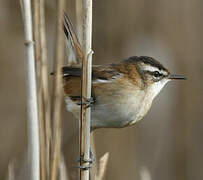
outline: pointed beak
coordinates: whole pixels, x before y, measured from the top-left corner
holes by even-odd
[[[168,79],[173,80],[186,80],[187,78],[185,76],[181,75],[170,74],[168,77]]]

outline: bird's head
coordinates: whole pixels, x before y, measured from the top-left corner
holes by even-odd
[[[137,70],[144,85],[144,89],[148,90],[151,94],[152,98],[153,98],[157,95],[167,82],[171,81],[172,80],[185,80],[186,78],[182,75],[171,74],[163,65],[156,60],[150,57],[145,56],[141,56],[139,57],[135,56],[128,59],[128,61],[129,61],[136,64]]]

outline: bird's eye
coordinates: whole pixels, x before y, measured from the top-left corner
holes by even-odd
[[[158,72],[159,71],[154,71],[156,72],[153,72],[153,76],[157,78],[158,77],[162,76],[163,75]]]

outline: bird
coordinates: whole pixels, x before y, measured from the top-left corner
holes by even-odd
[[[144,56],[133,56],[124,60],[118,61],[120,62],[101,65],[92,65],[92,98],[88,101],[91,105],[91,130],[102,128],[122,128],[130,126],[143,119],[151,107],[154,99],[168,82],[172,80],[184,80],[187,78],[182,75],[171,74],[168,69],[164,67],[161,63],[152,57]],[[80,114],[81,94],[81,78],[82,70],[80,65],[73,65],[69,66],[65,66],[62,68],[63,84],[64,93],[67,111],[72,112],[75,117],[79,118]],[[83,56],[82,49],[69,17],[65,13],[64,18],[64,30],[69,47],[73,48],[76,59],[81,59]]]

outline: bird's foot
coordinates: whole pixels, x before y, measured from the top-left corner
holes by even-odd
[[[78,102],[77,105],[86,105],[86,108],[88,108],[92,106],[95,101],[93,97],[87,98],[83,97],[84,101]]]
[[[90,150],[90,158],[89,159],[85,159],[84,156],[83,156],[78,159],[78,163],[79,162],[81,163],[79,164],[88,163],[88,165],[81,165],[77,167],[83,170],[88,170],[89,169],[93,166],[95,159],[93,154]]]

